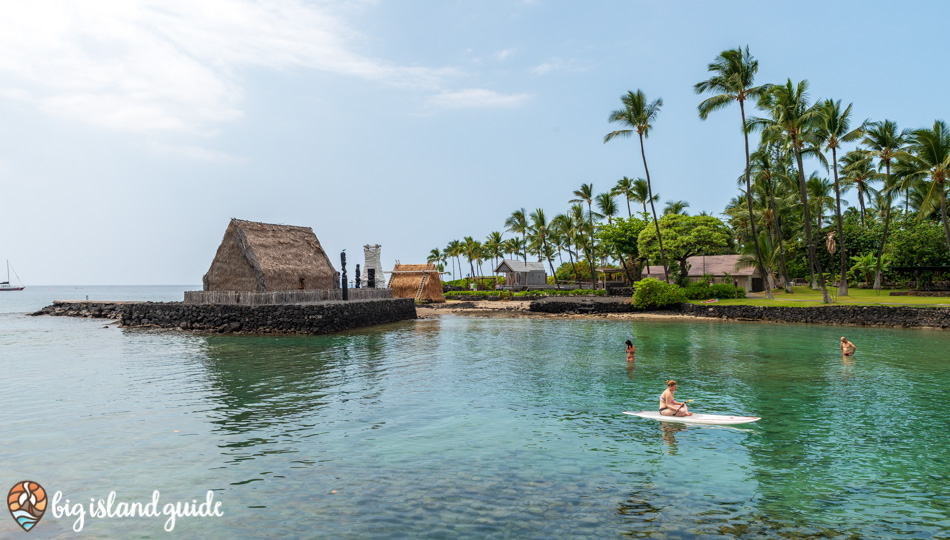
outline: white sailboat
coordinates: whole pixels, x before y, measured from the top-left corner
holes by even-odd
[[[7,267],[7,277],[6,281],[0,282],[0,292],[7,291],[20,291],[25,289],[21,282],[19,286],[11,285],[10,278],[10,264],[8,260],[6,261]],[[19,281],[18,275],[17,279],[18,283]],[[15,270],[14,271],[14,275],[16,275]]]

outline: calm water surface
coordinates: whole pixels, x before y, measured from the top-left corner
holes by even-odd
[[[288,537],[379,538],[435,537],[506,538],[631,537],[950,538],[950,417],[943,413],[950,388],[950,332],[727,323],[715,321],[685,322],[481,319],[445,316],[325,337],[220,337],[166,331],[122,330],[102,320],[25,316],[56,298],[179,300],[186,287],[36,288],[0,298],[0,404],[3,410],[0,489],[28,478],[83,504],[116,491],[118,501],[148,502],[156,489],[164,502],[203,500],[208,489],[222,505],[223,517],[178,519],[173,534],[162,530],[166,518],[86,518],[81,534],[72,530],[76,518],[46,514],[29,538],[284,538]],[[692,399],[695,412],[758,415],[764,420],[738,428],[692,427],[644,420],[621,414],[624,410],[654,409],[667,378],[679,380],[678,400]],[[844,363],[836,344],[842,333],[858,345],[857,357]],[[623,341],[632,337],[638,346],[636,368],[627,369]],[[24,536],[10,518],[0,519],[0,537]]]

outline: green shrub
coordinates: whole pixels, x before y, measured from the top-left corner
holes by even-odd
[[[639,309],[648,309],[664,307],[686,301],[686,297],[679,286],[662,282],[654,278],[647,278],[639,281],[634,284],[635,291],[632,300],[633,306]]]
[[[529,297],[562,296],[606,296],[606,290],[600,289],[593,290],[591,289],[576,289],[572,290],[532,290],[515,293],[514,296],[521,298]]]
[[[732,285],[722,283],[711,285],[709,288],[710,296],[706,298],[716,298],[720,299],[731,298],[735,298],[738,291],[738,298],[746,298],[746,290],[742,287],[737,288]]]

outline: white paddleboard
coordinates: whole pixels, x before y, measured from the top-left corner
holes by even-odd
[[[662,421],[671,422],[697,424],[726,425],[742,424],[747,423],[754,422],[761,419],[760,417],[720,415],[695,413],[691,416],[666,416],[662,415],[657,411],[648,411],[632,412],[624,411],[625,414]]]

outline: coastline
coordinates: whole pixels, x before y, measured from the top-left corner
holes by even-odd
[[[428,319],[437,318],[444,315],[450,315],[495,318],[506,318],[519,319],[523,318],[540,319],[594,319],[627,320],[645,319],[656,320],[700,320],[705,318],[673,311],[646,311],[610,313],[596,312],[583,313],[575,312],[553,312],[531,311],[531,304],[536,300],[484,301],[466,301],[450,300],[443,304],[425,304],[416,306],[417,317],[421,319]],[[619,303],[629,303],[629,300],[625,300]]]

